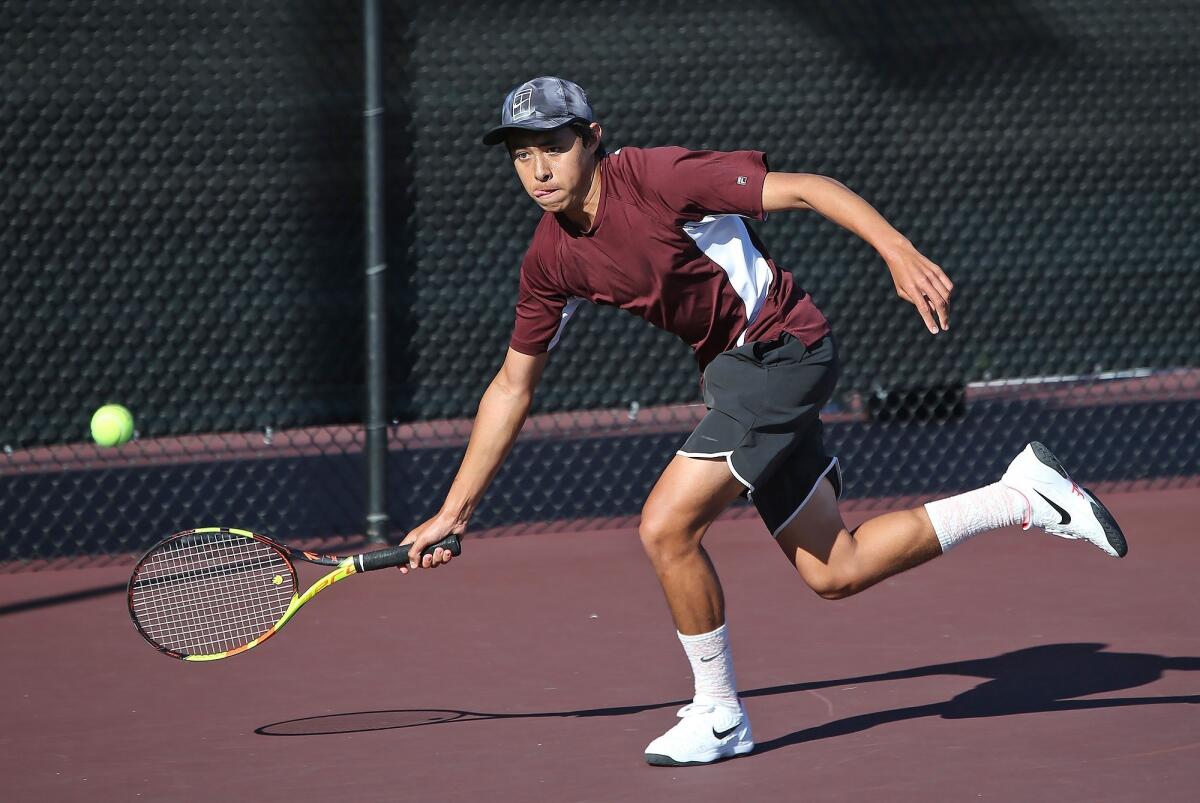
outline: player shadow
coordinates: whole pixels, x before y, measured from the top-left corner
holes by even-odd
[[[1167,670],[1200,671],[1200,657],[1168,657],[1150,654],[1105,652],[1106,644],[1079,643],[1031,647],[991,657],[930,665],[876,674],[789,684],[742,691],[742,698],[773,696],[840,686],[944,675],[986,678],[985,682],[946,701],[867,713],[828,722],[759,743],[756,753],[791,745],[863,731],[881,725],[929,716],[958,719],[1125,706],[1200,703],[1200,694],[1147,697],[1089,698],[1093,695],[1136,688],[1159,680]],[[407,709],[349,712],[286,720],[256,727],[255,734],[270,736],[314,736],[400,729],[466,721],[561,717],[598,717],[621,716],[684,705],[687,699],[648,704],[563,711],[501,713],[446,709]]]
[[[1200,657],[1168,657],[1150,654],[1106,652],[1104,644],[1080,643],[1046,645],[1023,649],[993,657],[940,664],[844,679],[838,685],[899,680],[940,675],[988,678],[985,682],[946,701],[867,713],[826,722],[757,744],[756,752],[762,753],[796,744],[851,734],[886,724],[925,717],[965,719],[1033,713],[1151,705],[1200,703],[1200,695],[1179,695],[1095,698],[1091,696],[1144,686],[1161,678],[1166,670],[1200,671]],[[777,693],[772,688],[749,692],[746,696]]]

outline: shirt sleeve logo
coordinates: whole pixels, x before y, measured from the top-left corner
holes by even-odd
[[[744,176],[737,176],[737,185],[747,185],[748,177]]]
[[[518,92],[514,97],[512,111],[512,121],[515,122],[531,116],[534,112],[531,101],[533,93],[533,89],[525,89]]]

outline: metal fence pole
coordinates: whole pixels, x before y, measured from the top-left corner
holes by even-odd
[[[389,527],[386,498],[386,469],[387,435],[386,400],[385,294],[386,266],[384,250],[383,113],[380,16],[378,0],[363,0],[364,65],[365,87],[364,97],[365,203],[366,248],[365,259],[366,355],[366,391],[365,450],[367,487],[366,534],[369,540],[379,542],[387,539]]]

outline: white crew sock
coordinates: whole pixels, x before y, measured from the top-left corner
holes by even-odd
[[[1030,514],[1029,503],[1021,492],[998,482],[982,488],[949,498],[927,503],[925,507],[944,553],[954,546],[981,532],[1017,524],[1027,525]]]
[[[738,710],[739,704],[731,653],[725,624],[706,634],[692,635],[677,634],[690,663],[694,676],[695,702],[715,704]]]

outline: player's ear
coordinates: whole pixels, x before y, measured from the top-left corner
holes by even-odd
[[[588,127],[590,134],[589,150],[596,154],[599,151],[603,135],[602,126],[597,122],[591,122]]]
[[[596,122],[592,122],[585,127],[581,122],[577,130],[584,148],[598,161],[605,153],[602,143],[602,137],[603,133],[601,125]]]

